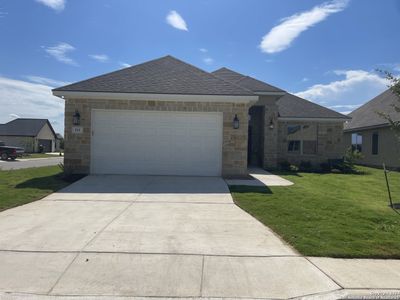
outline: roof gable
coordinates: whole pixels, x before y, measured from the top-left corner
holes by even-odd
[[[54,89],[53,91],[95,92],[128,93],[169,94],[196,95],[230,95],[235,96],[250,95],[254,95],[251,91],[245,88],[224,80],[214,75],[175,58],[171,56],[164,57],[106,74]]]
[[[11,121],[5,124],[0,124],[0,135],[7,136],[28,136],[32,137],[37,136],[42,128],[47,124],[50,128],[55,137],[55,133],[50,123],[47,119],[30,119],[20,118]]]
[[[254,78],[239,73],[224,67],[211,73],[223,79],[231,82],[246,88],[254,92],[255,93],[259,92],[260,93],[265,93],[284,92],[284,91],[276,87]]]
[[[358,108],[349,114],[353,119],[345,125],[345,130],[352,130],[362,128],[372,127],[379,126],[387,126],[389,125],[388,121],[379,115],[378,112],[389,114],[391,118],[395,121],[400,121],[400,113],[396,112],[392,105],[395,104],[399,105],[400,98],[389,89],[374,98]]]

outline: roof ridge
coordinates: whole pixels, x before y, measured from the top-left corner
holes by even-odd
[[[170,55],[167,55],[170,57],[180,62],[190,66],[202,72],[212,76],[217,79],[224,82],[246,91],[251,93],[254,94],[254,92],[249,89],[246,88],[235,84],[235,83],[228,81],[216,75],[211,72],[208,72],[192,64],[188,63]]]
[[[377,98],[391,90],[389,87],[388,89],[387,89],[381,93],[377,95],[363,104],[361,105],[350,113],[351,114],[352,114],[363,108],[367,105],[372,102]],[[396,95],[395,93],[394,95]]]
[[[234,82],[238,84],[241,81],[245,79],[250,79],[258,82],[265,85],[269,86],[273,88],[281,91],[286,92],[286,91],[262,80],[248,75],[243,74],[228,68],[224,67],[223,67],[219,69],[212,72],[216,72],[219,71],[223,69],[235,74],[236,75],[242,77],[238,80]],[[253,93],[254,93],[258,91],[253,91]]]

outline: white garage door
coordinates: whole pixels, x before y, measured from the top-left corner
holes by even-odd
[[[216,176],[221,175],[222,155],[222,113],[163,112],[122,110],[92,110],[91,173],[96,174],[122,174],[155,175],[185,175]]]

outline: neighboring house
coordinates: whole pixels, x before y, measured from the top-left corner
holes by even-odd
[[[384,162],[389,168],[400,168],[400,144],[399,139],[391,129],[388,121],[378,113],[389,114],[394,121],[400,121],[400,113],[395,111],[393,104],[400,105],[400,99],[389,89],[363,105],[348,115],[353,118],[345,124],[345,138],[347,147],[351,146],[361,152],[363,156],[359,163],[371,166],[377,166],[381,167]]]
[[[55,148],[56,135],[50,123],[47,119],[33,119],[19,118],[4,124],[0,124],[0,141],[3,141],[7,145],[15,146],[24,148],[26,153],[39,152],[40,145],[44,146],[44,151],[49,152],[53,152]]]
[[[77,173],[112,174],[235,176],[245,175],[249,164],[272,169],[277,168],[280,161],[286,160],[297,163],[302,160],[309,161],[317,165],[329,159],[342,158],[344,150],[343,136],[343,123],[348,117],[289,94],[282,90],[252,78],[224,69],[209,73],[170,56],[161,58],[52,90],[53,94],[65,100],[65,151],[64,162],[66,170]]]
[[[56,133],[55,147],[55,151],[60,151],[63,147],[63,140],[64,140],[62,135],[58,133]]]

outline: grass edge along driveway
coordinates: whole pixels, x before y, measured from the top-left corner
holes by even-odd
[[[0,211],[2,211],[14,207],[38,200],[72,183],[72,179],[67,181],[63,179],[61,170],[59,166],[48,166],[46,167],[30,168],[26,169],[10,170],[0,170]]]
[[[292,187],[259,187],[229,186],[236,204],[273,230],[302,254],[308,256],[321,256],[351,258],[400,258],[400,214],[388,207],[388,200],[386,187],[382,170],[364,167],[358,167],[364,174],[327,174],[309,173],[277,174],[295,183]],[[389,176],[394,202],[400,202],[400,172],[390,172]]]

